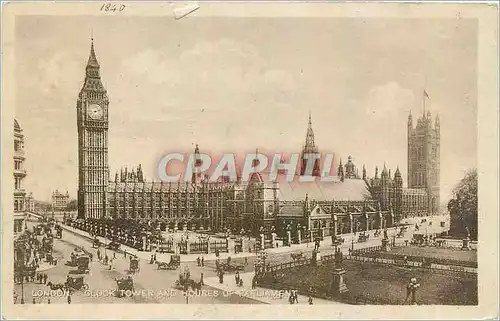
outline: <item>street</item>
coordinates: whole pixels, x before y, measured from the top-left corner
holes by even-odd
[[[71,297],[71,304],[78,303],[134,303],[211,304],[222,304],[226,303],[237,304],[243,303],[248,304],[255,304],[260,302],[233,294],[225,296],[222,292],[208,286],[204,286],[201,293],[186,298],[182,291],[173,289],[175,282],[178,278],[181,271],[188,265],[192,277],[195,281],[199,281],[202,272],[205,277],[212,277],[216,275],[211,264],[204,267],[197,267],[195,262],[182,263],[178,269],[170,271],[164,270],[157,270],[156,264],[150,264],[144,260],[139,261],[140,271],[133,275],[135,295],[128,297],[127,296],[119,298],[114,295],[117,288],[116,278],[122,278],[128,276],[127,271],[129,267],[129,257],[115,252],[116,259],[113,264],[113,269],[109,271],[109,266],[103,264],[97,260],[97,249],[93,249],[90,241],[84,238],[65,231],[62,239],[54,239],[54,253],[58,260],[57,266],[50,266],[48,270],[44,271],[48,276],[48,281],[55,284],[64,282],[69,271],[75,268],[64,265],[71,253],[76,246],[81,246],[94,255],[89,267],[90,271],[84,282],[89,285],[89,290],[78,290]],[[34,283],[24,283],[24,299],[26,304],[32,304],[33,297],[37,303],[53,303],[67,303],[67,296],[47,295],[50,288],[46,285]],[[18,296],[17,304],[21,300],[21,284],[15,284],[15,290]],[[114,256],[112,251],[105,250],[110,260]]]
[[[158,270],[156,264],[149,264],[149,253],[139,252],[139,264],[140,270],[134,274],[129,274],[130,256],[100,248],[101,254],[113,259],[112,269],[97,260],[97,248],[92,248],[91,239],[71,231],[63,230],[62,239],[54,239],[54,254],[58,261],[57,266],[49,266],[45,272],[49,281],[55,284],[64,283],[69,272],[75,268],[65,265],[75,247],[82,247],[94,255],[89,267],[90,271],[84,282],[89,285],[89,289],[77,291],[71,295],[71,303],[150,303],[195,304],[253,304],[266,302],[270,300],[256,300],[224,290],[235,281],[232,273],[224,276],[224,284],[209,282],[212,286],[204,285],[200,293],[186,297],[183,291],[173,288],[180,273],[187,267],[193,280],[199,282],[203,273],[204,280],[212,280],[216,279],[215,262],[213,255],[205,257],[205,267],[199,267],[195,260],[186,261],[182,260],[179,267],[175,270]],[[27,282],[24,286],[24,299],[26,304],[32,304],[33,297],[37,303],[56,303],[67,303],[67,295],[58,296],[47,292],[51,289],[46,285]],[[302,251],[308,257],[314,248],[314,243],[268,249],[269,255],[265,263],[277,264],[291,261],[290,253]],[[125,296],[120,298],[116,296],[117,284],[116,279],[127,277],[129,275],[133,278],[135,295]],[[376,238],[371,237],[365,242],[360,243],[354,242],[354,249],[380,245],[381,236]],[[331,244],[331,239],[327,238],[320,245],[320,256],[328,255],[334,253],[334,248]],[[256,257],[253,253],[246,258],[247,264],[241,274],[253,273]],[[343,253],[347,253],[349,248],[353,247],[352,240],[353,236],[345,236],[345,242],[340,247]],[[396,239],[397,244],[411,239],[413,233],[411,228],[403,238]],[[15,284],[15,290],[19,297],[17,302],[20,303],[21,291],[21,285]],[[246,260],[242,257],[233,257],[231,262],[242,263]],[[168,261],[170,254],[161,254],[161,261]],[[230,254],[221,255],[221,260],[225,260]],[[243,288],[247,288],[251,284],[247,281]],[[389,231],[389,236],[392,240],[393,231]]]

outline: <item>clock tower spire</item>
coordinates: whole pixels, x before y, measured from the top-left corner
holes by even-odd
[[[102,84],[100,74],[100,66],[96,57],[93,38],[92,38],[89,58],[85,70],[85,79],[77,100],[78,155],[78,169],[79,173],[78,186],[78,218],[101,218],[106,216],[107,190],[109,179],[108,150],[108,113],[109,101],[106,90]]]

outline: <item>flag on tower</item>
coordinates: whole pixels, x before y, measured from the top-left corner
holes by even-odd
[[[425,97],[430,99],[429,95],[427,93],[425,89],[424,91],[424,95]]]

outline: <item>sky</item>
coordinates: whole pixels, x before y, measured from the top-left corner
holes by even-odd
[[[162,17],[21,16],[16,19],[16,116],[25,134],[26,164],[27,176],[24,187],[40,200],[48,200],[55,189],[67,191],[76,198],[78,168],[76,110],[77,97],[83,83],[92,35],[104,85],[110,100],[109,161],[112,178],[121,167],[141,164],[147,178],[155,176],[158,162],[165,153],[192,150],[198,143],[202,152],[253,152],[256,148],[279,152],[299,152],[305,140],[309,112],[311,113],[316,144],[321,152],[333,152],[345,161],[350,154],[360,170],[365,163],[369,177],[374,175],[375,166],[401,170],[406,185],[407,153],[407,118],[411,110],[414,120],[422,114],[423,89],[429,94],[425,109],[439,114],[441,126],[441,201],[446,202],[454,185],[463,177],[466,170],[477,166],[477,20],[467,19],[307,18],[271,18],[191,17],[179,20]]]

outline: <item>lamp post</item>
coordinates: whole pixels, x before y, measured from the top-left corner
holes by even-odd
[[[352,254],[354,251],[354,237],[352,240],[351,251]]]

